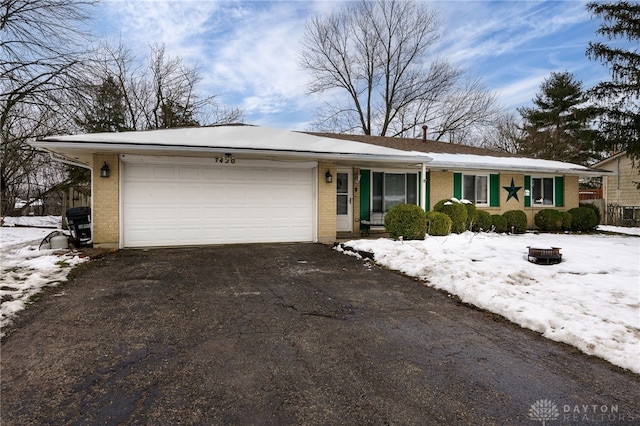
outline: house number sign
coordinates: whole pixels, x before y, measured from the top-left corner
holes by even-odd
[[[234,155],[226,155],[222,157],[214,157],[215,161],[215,163],[226,164],[234,164],[236,160],[235,159],[233,156]]]

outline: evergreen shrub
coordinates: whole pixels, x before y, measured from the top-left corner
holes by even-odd
[[[599,225],[601,221],[601,212],[598,206],[594,204],[590,203],[581,203],[580,202],[579,207],[584,207],[593,209],[596,214],[598,223]]]
[[[424,239],[427,227],[426,219],[424,210],[419,206],[412,204],[400,204],[394,206],[389,209],[385,216],[384,222],[385,228],[392,238],[396,238],[403,237],[404,240],[415,240]]]
[[[475,216],[475,220],[473,224],[472,231],[476,232],[485,231],[490,231],[492,223],[492,219],[491,214],[483,210],[476,210]]]
[[[542,231],[549,232],[554,232],[561,231],[564,226],[564,219],[562,214],[560,211],[553,209],[544,209],[537,212],[534,217],[534,222],[537,228]]]
[[[503,233],[507,232],[507,219],[501,215],[499,214],[493,214],[495,215],[491,215],[491,225],[496,233]]]
[[[563,229],[566,230],[570,230],[572,226],[573,217],[569,212],[565,211],[561,212],[561,213],[563,220]]]
[[[465,229],[468,230],[472,230],[473,227],[476,220],[477,220],[476,215],[477,209],[475,205],[469,201],[467,200],[461,200],[461,202],[465,207],[467,211],[467,217],[465,225]]]
[[[503,213],[503,217],[507,220],[507,232],[520,233],[524,233],[527,228],[527,217],[524,211],[520,210],[511,210]]]
[[[451,228],[451,232],[456,233],[462,233],[466,230],[467,214],[467,210],[464,204],[460,203],[460,201],[454,198],[437,201],[433,210],[447,214],[450,218],[452,222]]]
[[[451,232],[451,228],[452,222],[450,218],[447,214],[441,212],[431,211],[426,214],[427,230],[427,234],[434,236],[446,236]]]
[[[598,224],[597,216],[594,210],[590,208],[586,207],[578,207],[568,210],[572,217],[572,221],[571,228],[573,231],[584,232],[588,232],[594,230]]]

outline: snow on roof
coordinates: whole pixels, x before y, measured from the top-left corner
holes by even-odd
[[[54,146],[58,143],[69,143],[98,144],[102,146],[115,145],[186,148],[216,148],[234,150],[295,152],[400,157],[416,157],[403,150],[372,145],[360,142],[340,140],[301,133],[269,128],[246,125],[226,125],[224,126],[198,127],[112,133],[98,133],[47,137],[38,145],[42,147]],[[422,152],[415,161],[428,161],[429,157]]]
[[[585,166],[557,161],[537,159],[522,157],[497,157],[482,155],[460,154],[434,153],[428,153],[426,154],[433,159],[430,163],[428,167],[466,169],[502,170],[525,171],[532,171],[566,173],[600,173],[603,171],[591,169]]]
[[[109,133],[98,133],[47,137],[43,140],[35,142],[34,146],[72,157],[71,152],[118,152],[171,153],[211,151],[222,151],[232,153],[251,153],[275,156],[285,155],[311,158],[354,159],[367,159],[384,162],[426,163],[430,169],[477,170],[558,173],[580,175],[601,175],[608,172],[566,162],[528,158],[478,148],[432,141],[423,144],[418,140],[358,135],[307,133],[247,125],[221,125],[215,126]]]

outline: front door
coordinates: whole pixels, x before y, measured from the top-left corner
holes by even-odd
[[[338,169],[337,172],[336,184],[337,194],[337,220],[336,224],[338,232],[352,232],[353,228],[353,212],[352,175],[350,170],[346,169]]]

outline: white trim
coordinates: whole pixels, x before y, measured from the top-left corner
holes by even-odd
[[[241,158],[234,158],[234,163],[216,163],[216,158],[224,158],[224,156],[218,157],[187,157],[165,156],[150,156],[140,155],[120,154],[120,161],[126,163],[149,164],[175,164],[216,167],[232,167],[236,166],[245,167],[264,167],[266,166],[274,168],[312,168],[317,167],[317,161],[305,161],[307,162],[294,161],[260,160]]]
[[[460,172],[462,177],[461,187],[461,191],[462,199],[467,199],[465,200],[472,201],[467,197],[465,195],[465,185],[464,180],[465,176],[485,177],[487,181],[486,182],[486,203],[479,203],[476,201],[472,202],[475,206],[486,207],[490,207],[491,197],[491,173],[486,172],[482,173],[466,172]],[[475,199],[475,193],[474,196]]]
[[[530,175],[531,185],[530,191],[531,193],[530,197],[531,203],[531,207],[542,208],[556,208],[557,203],[556,196],[556,177],[564,177],[560,175],[538,174],[540,175]],[[548,204],[540,203],[536,203],[533,193],[534,185],[534,179],[552,179],[553,187],[552,204]],[[542,190],[544,191],[544,185],[542,181]],[[544,199],[544,192],[543,193],[543,201]]]

